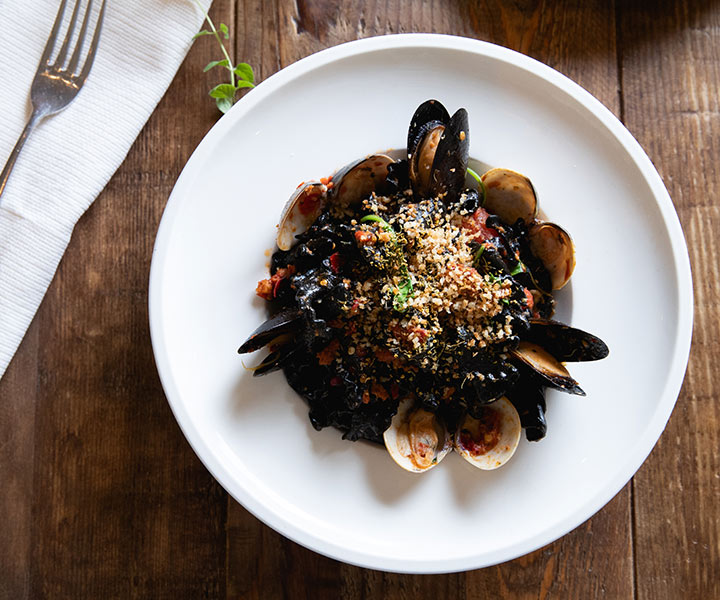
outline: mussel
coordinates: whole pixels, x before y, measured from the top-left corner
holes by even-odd
[[[275,314],[258,328],[238,350],[244,354],[268,345],[270,353],[254,370],[256,376],[282,368],[291,386],[309,401],[311,421],[317,429],[334,424],[351,440],[362,438],[384,443],[392,459],[406,471],[421,473],[433,468],[453,449],[472,465],[483,470],[497,469],[514,455],[523,428],[529,441],[543,439],[546,429],[544,389],[551,388],[578,395],[586,394],[565,367],[564,362],[600,360],[609,354],[606,344],[594,335],[547,318],[553,314],[552,291],[567,285],[575,267],[575,249],[569,234],[556,224],[538,220],[539,206],[537,194],[529,178],[509,169],[493,168],[482,175],[479,190],[465,189],[469,146],[468,114],[462,107],[451,116],[439,100],[427,100],[416,109],[408,129],[407,160],[396,161],[383,153],[363,157],[338,170],[333,176],[301,184],[286,203],[277,231],[278,252],[274,255],[270,280],[263,280],[273,291],[265,296]],[[514,320],[511,338],[504,338],[501,350],[491,349],[485,355],[469,349],[466,369],[463,353],[453,369],[472,376],[441,399],[437,386],[425,397],[418,382],[433,375],[420,371],[410,387],[373,391],[357,376],[355,359],[343,360],[344,341],[339,306],[352,306],[351,267],[358,254],[356,222],[363,219],[357,205],[373,194],[390,196],[392,210],[417,213],[414,219],[431,221],[449,212],[464,219],[472,233],[473,267],[482,275],[505,280],[512,277],[512,309],[502,309]],[[387,369],[378,381],[386,381],[394,375],[389,362],[380,360]],[[462,347],[463,336],[458,334],[456,342]],[[367,258],[365,267],[375,268]]]
[[[399,466],[408,471],[419,473],[424,472],[436,466],[448,453],[452,448],[452,442],[451,437],[446,428],[437,415],[415,405],[415,401],[409,397],[399,403],[397,414],[393,418],[390,426],[383,434],[384,443],[390,455]]]
[[[518,412],[511,402],[503,396],[482,408],[482,416],[478,419],[467,414],[457,429],[454,436],[454,448],[464,459],[477,468],[484,470],[493,470],[505,464],[514,454],[519,443],[522,428]]]
[[[462,192],[466,175],[469,150],[469,125],[467,111],[463,108],[457,110],[451,118],[442,104],[436,100],[428,100],[419,106],[412,118],[409,130],[407,147],[409,175],[413,190],[418,199],[440,197],[446,202],[454,202]]]

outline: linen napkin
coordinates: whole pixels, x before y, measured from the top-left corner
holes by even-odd
[[[0,378],[5,371],[24,335],[53,277],[77,221],[99,194],[124,159],[130,147],[173,79],[192,42],[192,36],[200,29],[204,16],[192,0],[107,0],[103,30],[93,67],[84,86],[72,104],[62,112],[41,122],[27,141],[0,200]],[[1,0],[0,5],[0,116],[0,170],[9,155],[30,114],[30,87],[61,0]],[[207,10],[212,0],[202,0],[201,4]],[[65,10],[65,28],[71,11]]]

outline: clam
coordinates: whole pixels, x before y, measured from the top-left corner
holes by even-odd
[[[291,196],[284,208],[280,218],[276,240],[278,248],[285,251],[290,249],[294,241],[295,236],[305,231],[317,219],[325,205],[327,186],[319,182],[308,182],[300,185]]]
[[[523,363],[544,379],[547,385],[551,387],[557,388],[569,393],[582,396],[586,395],[576,380],[574,380],[562,363],[541,346],[532,342],[520,341],[517,348],[511,351],[512,355]]]
[[[353,162],[336,172],[331,179],[333,186],[329,194],[330,201],[345,205],[355,204],[368,197],[373,192],[382,193],[387,184],[388,168],[394,161],[391,157],[383,154],[375,154]]]
[[[467,111],[461,108],[450,117],[444,106],[437,100],[429,100],[419,106],[412,118],[409,130],[407,147],[409,175],[414,192],[421,198],[441,196],[447,202],[453,202],[463,190],[466,174],[469,149],[469,126]]]
[[[498,215],[506,224],[513,225],[521,218],[528,226],[532,223],[538,213],[538,200],[533,185],[527,177],[519,173],[507,169],[493,168],[482,175],[481,179],[485,187],[485,200],[483,206],[488,212]]]
[[[317,219],[329,201],[346,205],[354,204],[369,196],[373,192],[382,193],[387,185],[388,167],[395,161],[387,155],[375,154],[352,162],[338,171],[324,183],[315,181],[301,184],[290,197],[285,206],[279,222],[276,242],[279,249],[286,251],[292,247],[296,235],[305,232]]]
[[[570,236],[566,231],[556,224],[547,222],[539,222],[530,227],[528,234],[531,252],[540,260],[550,276],[552,290],[559,290],[568,282],[574,270],[575,264],[575,256],[574,245]]]
[[[483,470],[492,470],[501,466],[511,458],[517,449],[521,433],[521,427],[520,418],[517,411],[511,402],[504,396],[482,408],[482,415],[480,419],[475,418],[468,414],[464,418],[454,435],[454,449],[466,460],[474,466]]]
[[[397,414],[393,418],[390,426],[383,435],[385,445],[392,458],[399,466],[408,471],[419,473],[429,470],[438,464],[452,448],[452,443],[450,435],[445,427],[435,414],[415,406],[413,399],[407,398],[400,402]]]

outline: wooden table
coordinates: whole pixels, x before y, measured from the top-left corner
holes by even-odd
[[[41,598],[485,598],[720,598],[720,267],[720,166],[720,3],[708,1],[546,0],[351,1],[347,0],[215,0],[212,16],[231,25],[238,57],[254,65],[260,79],[317,50],[358,37],[416,31],[451,33],[495,42],[533,56],[564,73],[593,93],[624,122],[650,155],[668,187],[683,224],[693,267],[696,305],[694,343],[682,394],[659,444],[631,482],[596,516],[557,542],[515,561],[483,570],[440,576],[404,576],[355,568],[318,555],[287,540],[253,518],[212,479],[185,441],[168,407],[155,370],[148,331],[147,284],[153,241],[165,203],[182,166],[218,115],[205,91],[219,74],[202,75],[202,67],[217,54],[210,39],[197,41],[170,89],[103,194],[81,220],[48,294],[0,387],[0,597],[4,599]],[[640,268],[629,255],[626,268]]]

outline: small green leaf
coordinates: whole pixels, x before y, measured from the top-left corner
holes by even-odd
[[[524,264],[523,264],[519,259],[517,264],[510,273],[513,276],[515,276],[522,273],[526,271],[526,268]]]
[[[230,98],[224,97],[222,98],[216,98],[216,103],[218,108],[223,114],[227,112],[233,105],[233,100]]]
[[[254,83],[254,73],[252,67],[247,63],[241,63],[236,66],[234,71],[236,76],[243,80],[248,81],[246,82]]]
[[[223,60],[209,62],[205,67],[203,71],[206,72],[213,68],[217,66],[222,66],[227,68],[229,64],[227,59],[223,59]]]
[[[248,81],[244,81],[240,80],[242,81],[238,81],[236,85],[236,89],[247,88],[255,88],[254,84],[253,84]]]
[[[214,98],[219,99],[224,98],[228,98],[233,99],[235,95],[235,87],[230,84],[219,84],[209,91],[209,95]]]
[[[229,31],[227,25],[223,23],[220,23],[219,28],[222,33],[223,33],[224,39],[229,39]]]
[[[213,35],[212,31],[205,30],[201,30],[201,31],[195,34],[192,39],[194,40],[200,37],[208,35]]]
[[[375,215],[367,215],[361,218],[361,222],[376,222],[384,229],[388,232],[394,233],[392,226],[379,216]]]

